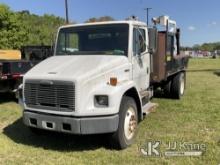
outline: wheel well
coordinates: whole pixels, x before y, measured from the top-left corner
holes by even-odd
[[[134,88],[130,88],[132,89],[127,90],[124,94],[123,96],[127,96],[133,98],[135,100],[137,108],[138,114],[138,121],[140,122],[141,121],[143,117],[142,112],[141,104],[137,90]]]
[[[187,71],[183,70],[181,71],[174,73],[176,74],[171,75],[168,77],[167,78],[167,79],[157,84],[156,83],[156,87],[161,87],[165,85],[169,82],[172,81],[173,78],[177,75],[181,73],[185,73]]]

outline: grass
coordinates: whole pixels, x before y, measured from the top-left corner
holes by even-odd
[[[28,130],[22,123],[22,112],[18,105],[9,98],[5,98],[2,94],[0,100],[0,164],[73,164],[163,164],[175,165],[184,164],[182,165],[204,164],[215,165],[220,164],[220,76],[220,59],[191,59],[187,75],[187,89],[185,95],[181,101],[175,100],[156,98],[153,101],[160,104],[156,111],[150,114],[139,126],[139,130],[136,143],[126,150],[120,151],[112,149],[108,146],[104,135],[100,136],[77,136],[52,133],[46,133],[42,135],[35,135]],[[145,157],[140,154],[139,147],[152,140],[162,142],[161,149],[163,152],[165,147],[164,142],[173,141],[206,144],[206,150],[202,156],[198,157]]]

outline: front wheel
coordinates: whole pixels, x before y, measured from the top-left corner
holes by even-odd
[[[137,111],[137,107],[135,102],[133,98],[124,96],[122,99],[122,101],[120,106],[119,117],[119,124],[117,132],[116,131],[113,135],[113,140],[116,142],[117,148],[122,149],[124,149],[131,145],[133,143],[137,133],[137,126],[138,122]]]

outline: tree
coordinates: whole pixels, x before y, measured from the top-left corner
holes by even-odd
[[[44,16],[39,16],[32,14],[23,13],[19,13],[21,17],[21,20],[25,26],[26,30],[28,33],[28,39],[25,45],[42,45],[40,44],[47,45],[51,45],[54,41],[57,31],[58,27],[64,24],[65,24],[65,20],[63,18],[57,17],[53,15],[49,15],[45,14]]]
[[[15,12],[11,11],[9,7],[5,5],[0,5],[0,49],[20,49],[22,45],[23,46],[28,45],[40,45],[42,44],[47,45],[51,45],[54,40],[57,30],[59,26],[64,24],[65,22],[64,18],[53,16],[55,15],[49,15],[39,16],[34,14],[30,14],[30,12],[28,11]]]
[[[23,41],[24,42],[27,38],[27,34],[21,22],[17,21],[18,19],[19,21],[19,16],[14,13],[10,10],[8,6],[4,5],[0,5],[0,48],[3,49],[16,49],[20,47]]]
[[[102,17],[97,18],[93,17],[91,18],[84,22],[88,23],[99,22],[109,21],[113,21],[115,19],[109,16],[104,16]]]
[[[198,51],[198,50],[207,51],[211,51],[212,52],[216,50],[220,50],[220,42],[216,42],[214,43],[205,43],[201,45],[197,45],[199,44],[193,46],[192,49]]]
[[[200,45],[197,44],[193,46],[192,49],[196,51],[200,50]]]
[[[98,22],[98,19],[94,17],[91,18],[86,21],[85,22],[85,23],[89,23]]]

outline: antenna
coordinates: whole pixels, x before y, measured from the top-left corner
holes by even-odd
[[[149,11],[153,8],[146,8],[143,10],[146,10],[147,18],[147,27],[149,24]]]
[[[66,23],[68,24],[69,23],[69,19],[68,6],[68,0],[65,0],[65,5],[66,19]]]

